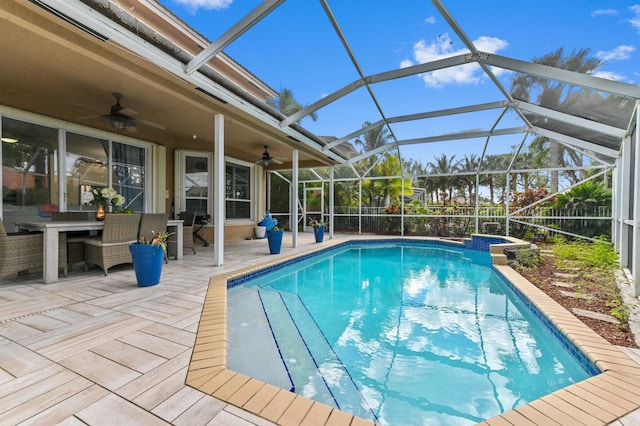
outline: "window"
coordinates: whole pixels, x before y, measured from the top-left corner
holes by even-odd
[[[210,174],[209,171],[209,158],[205,156],[185,155],[184,195],[185,201],[184,211],[195,211],[201,214],[208,214],[208,203]]]
[[[2,138],[2,180],[3,192],[2,197],[3,221],[9,232],[13,231],[12,223],[18,219],[41,220],[47,220],[53,210],[57,212],[59,195],[58,188],[58,130],[48,127],[3,117],[1,122]]]
[[[123,207],[138,212],[145,212],[145,166],[146,150],[140,147],[114,142],[112,147],[113,153],[112,182],[112,186],[117,192],[125,197],[126,201]]]
[[[226,174],[225,178],[226,186],[226,219],[251,219],[251,168],[246,166],[226,161]]]
[[[213,193],[210,189],[213,184],[213,171],[212,166],[214,157],[212,153],[192,151],[178,151],[176,153],[176,188],[181,188],[176,193],[175,204],[178,212],[190,210],[205,214],[211,214],[213,203]],[[253,166],[249,163],[243,163],[237,160],[229,159],[225,162],[225,197],[226,219],[230,220],[237,219],[251,219],[253,210],[253,193],[251,181],[253,176]]]
[[[105,187],[109,185],[108,172],[109,168],[108,153],[108,141],[106,140],[72,132],[66,132],[66,181],[67,211],[88,210],[95,210],[95,206],[82,205],[82,193],[92,189]]]

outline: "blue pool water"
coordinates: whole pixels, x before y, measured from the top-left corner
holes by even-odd
[[[489,253],[445,246],[395,243],[372,245],[348,245],[252,279],[244,285],[258,294],[292,388],[297,393],[385,425],[442,424],[462,425],[477,423],[596,374],[595,367],[573,356],[576,350],[551,331],[491,266]]]

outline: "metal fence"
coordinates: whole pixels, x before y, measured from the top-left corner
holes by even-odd
[[[476,208],[472,206],[457,206],[453,207],[429,206],[420,214],[388,214],[386,208],[372,207],[357,208],[340,206],[334,209],[334,230],[338,232],[405,235],[444,236],[460,237],[476,233],[487,233],[520,237],[537,238],[555,234],[591,238],[602,235],[611,236],[611,207],[601,206],[590,209],[575,210],[563,209],[540,209],[535,212],[522,212],[509,216],[509,222],[507,227],[507,216],[503,206],[483,206],[478,208],[476,225]]]

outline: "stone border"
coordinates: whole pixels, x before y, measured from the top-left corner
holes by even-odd
[[[535,307],[548,318],[563,335],[577,346],[603,373],[554,392],[530,403],[504,413],[479,424],[487,426],[502,424],[520,425],[577,424],[603,425],[608,424],[640,408],[640,366],[625,354],[606,341],[551,298],[508,266],[494,264],[494,268],[522,292]],[[255,379],[227,368],[227,336],[226,323],[227,307],[226,300],[228,280],[337,244],[337,241],[331,241],[321,247],[241,270],[234,273],[211,278],[204,304],[186,380],[186,384],[212,396],[279,425],[313,424],[318,425],[374,425],[372,422]],[[504,244],[496,244],[496,250],[504,249]],[[505,243],[510,246],[519,242]]]

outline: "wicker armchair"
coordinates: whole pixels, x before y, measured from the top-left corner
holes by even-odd
[[[83,263],[85,259],[84,246],[83,240],[89,236],[89,231],[79,231],[77,232],[68,232],[66,245],[68,264],[68,269],[71,271],[74,265],[82,262]],[[94,212],[82,212],[74,211],[72,212],[53,212],[51,216],[53,221],[87,221],[94,220],[95,216]]]
[[[141,217],[140,225],[139,230],[138,239],[146,238],[147,240],[151,240],[153,237],[153,232],[157,233],[161,232],[165,232],[167,230],[168,214],[143,213]]]
[[[159,233],[167,231],[168,214],[152,213],[144,213],[141,218],[139,232],[138,236],[138,240],[144,238],[149,242],[153,237],[153,233]],[[168,263],[168,258],[165,250],[165,263]]]
[[[2,220],[0,220],[0,277],[4,277],[14,275],[19,272],[33,270],[42,270],[43,264],[43,233],[37,233],[22,232],[12,233],[7,233]],[[63,275],[67,276],[67,265],[66,234],[60,233],[59,242],[61,248],[59,251],[59,266],[63,271]]]
[[[101,238],[86,238],[83,240],[85,247],[85,272],[90,265],[96,265],[102,268],[106,276],[110,267],[122,264],[132,263],[132,257],[129,249],[129,245],[137,241],[140,219],[141,214],[127,214],[107,213],[105,217],[104,226]]]
[[[183,226],[183,250],[188,248],[192,250],[195,255],[194,239],[193,234],[194,230],[194,226],[196,215],[196,211],[187,211],[179,213],[179,218],[184,221]]]

